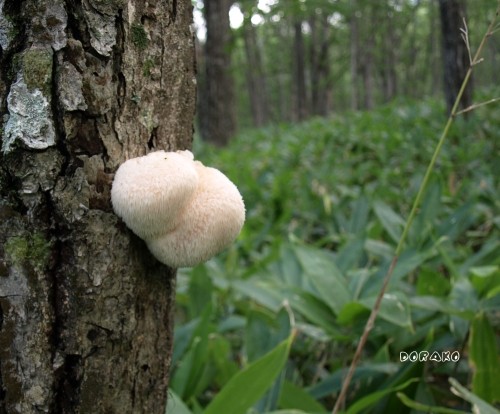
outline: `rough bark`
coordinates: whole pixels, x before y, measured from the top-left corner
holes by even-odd
[[[314,115],[326,116],[330,110],[331,81],[329,55],[329,46],[331,42],[330,35],[330,26],[327,19],[327,14],[323,12],[320,13],[316,12],[309,20],[309,24],[311,28],[310,61],[311,93],[311,110]]]
[[[261,55],[258,42],[255,28],[249,19],[246,19],[243,29],[243,35],[247,62],[246,69],[246,76],[249,93],[251,110],[254,126],[259,127],[267,124],[269,117],[269,108],[267,98],[267,84],[263,68]]]
[[[349,32],[350,36],[349,40],[350,44],[350,65],[351,87],[351,109],[355,110],[359,109],[361,100],[359,84],[360,65],[359,28],[359,17],[356,8],[357,4],[356,0],[352,0],[351,5],[351,13],[349,21]]]
[[[0,1],[0,71],[1,137],[0,176],[0,413],[163,413],[166,401],[172,341],[172,316],[174,297],[175,271],[156,262],[140,239],[134,236],[113,213],[109,196],[113,173],[124,160],[158,149],[183,149],[191,146],[195,91],[194,56],[191,22],[191,2],[187,0],[159,1],[48,0]]]
[[[236,118],[234,90],[234,83],[231,71],[231,58],[229,49],[231,37],[231,31],[229,21],[229,9],[233,0],[205,0],[204,5],[204,12],[207,28],[207,37],[205,47],[205,86],[203,99],[207,101],[200,107],[205,109],[204,113],[200,113],[200,117],[204,117],[201,123],[204,127],[200,132],[203,138],[208,141],[220,146],[226,145],[236,133]]]
[[[470,63],[467,48],[460,34],[460,28],[463,27],[463,20],[466,16],[465,6],[465,2],[461,0],[439,0],[441,24],[443,64],[444,68],[444,92],[448,113],[450,113],[459,90],[464,79]],[[472,105],[472,97],[473,93],[472,82],[469,82],[464,92],[460,103],[460,107],[464,108]]]
[[[307,87],[306,84],[305,55],[305,51],[304,40],[302,30],[302,21],[299,20],[293,23],[294,33],[293,51],[294,61],[293,75],[294,81],[294,89],[295,119],[299,121],[304,120],[308,115]]]

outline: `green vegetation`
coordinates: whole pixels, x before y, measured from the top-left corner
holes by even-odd
[[[52,50],[48,49],[29,49],[24,55],[22,59],[22,65],[25,82],[29,89],[39,89],[48,96],[50,91],[50,85],[52,77]]]
[[[51,245],[41,233],[34,233],[33,235],[19,236],[9,238],[5,244],[5,251],[12,262],[17,265],[21,265],[28,261],[32,266],[40,269],[46,266],[50,253]]]
[[[131,28],[131,35],[132,41],[136,47],[142,50],[145,49],[148,43],[148,37],[146,32],[144,28],[141,24],[133,24]]]
[[[258,413],[327,413],[331,409],[398,242],[413,201],[445,121],[443,106],[434,100],[417,103],[399,101],[370,112],[355,112],[332,118],[316,118],[299,125],[278,125],[242,134],[225,149],[216,149],[201,143],[194,151],[208,165],[215,165],[237,183],[247,206],[247,221],[238,242],[225,254],[195,269],[179,271],[177,317],[171,386],[174,397],[185,404],[172,404],[167,413],[201,413],[222,398],[242,400],[246,392],[258,397],[244,406]],[[494,405],[500,403],[500,390],[492,379],[500,377],[498,344],[500,297],[500,163],[498,106],[478,108],[466,121],[460,118],[454,123],[399,260],[348,394],[347,412],[410,413],[412,408],[434,412],[471,411],[471,405],[495,412]],[[288,358],[282,372],[265,390],[256,390],[254,383],[273,376],[280,356]],[[401,355],[423,355],[428,351],[427,361],[400,362]],[[291,348],[282,345],[296,333]],[[273,355],[275,364],[260,361]],[[248,371],[253,375],[245,381],[241,379]],[[459,361],[441,360],[453,355]]]

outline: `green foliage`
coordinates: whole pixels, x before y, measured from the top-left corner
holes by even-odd
[[[148,43],[148,37],[143,25],[135,23],[131,27],[131,37],[132,41],[137,48],[142,50],[145,49]]]
[[[247,222],[236,244],[226,253],[194,269],[178,272],[178,312],[173,361],[172,389],[193,413],[226,408],[220,401],[247,401],[239,412],[270,413],[327,412],[332,405],[396,247],[402,228],[443,124],[443,108],[432,100],[420,104],[399,102],[370,113],[352,113],[342,118],[315,119],[297,126],[280,125],[243,134],[223,151],[204,145],[194,149],[205,163],[220,168],[238,185],[247,205]],[[475,398],[490,406],[500,403],[493,378],[498,378],[498,342],[500,299],[500,193],[498,164],[500,123],[486,107],[474,113],[467,123],[458,120],[451,132],[454,143],[445,147],[393,275],[360,365],[355,373],[347,407],[349,412],[403,413],[428,407],[438,413],[469,409]],[[441,354],[456,351],[461,355],[459,361],[429,359],[415,362],[400,362],[400,353],[414,351]],[[257,394],[254,390],[255,377],[243,375],[256,366],[273,370]],[[445,378],[469,384],[474,394],[452,393]],[[289,355],[285,365],[258,364],[270,354]],[[290,349],[283,349],[292,329],[298,333]],[[246,392],[255,398],[245,400]]]
[[[34,233],[33,235],[15,236],[8,239],[5,244],[5,252],[12,263],[18,266],[28,263],[35,268],[42,269],[45,267],[50,256],[51,244],[41,233]]]

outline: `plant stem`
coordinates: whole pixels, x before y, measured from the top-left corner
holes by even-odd
[[[414,201],[409,215],[406,221],[405,226],[401,235],[389,268],[385,276],[380,290],[373,308],[370,314],[352,360],[346,376],[343,382],[341,390],[331,414],[337,414],[343,404],[351,381],[370,332],[372,329],[380,308],[381,303],[399,257],[402,251],[411,225],[415,217],[422,198],[426,189],[439,154],[448,134],[450,128],[456,116],[460,101],[471,76],[473,67],[480,62],[479,57],[485,44],[487,39],[492,35],[495,25],[496,20],[500,13],[500,0],[499,0],[495,15],[482,39],[480,44],[465,76],[443,131],[436,147]]]

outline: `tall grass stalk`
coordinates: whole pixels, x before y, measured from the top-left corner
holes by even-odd
[[[414,201],[409,215],[405,223],[404,229],[397,245],[394,256],[387,272],[373,308],[370,314],[359,342],[348,371],[342,385],[342,387],[331,414],[337,414],[343,405],[348,389],[366,343],[370,332],[373,327],[380,308],[383,297],[405,243],[408,233],[426,190],[436,162],[454,120],[457,115],[466,111],[458,111],[458,109],[462,96],[471,76],[474,66],[482,61],[479,57],[488,38],[492,36],[495,31],[496,23],[500,13],[500,0],[499,0],[495,14],[473,58],[470,56],[470,64],[454,103],[452,109],[436,147]],[[482,105],[496,101],[496,99],[481,104],[473,105],[466,110],[468,111],[474,109]],[[464,40],[468,42],[467,26],[465,25],[462,31],[465,35]],[[467,42],[467,48],[470,54],[470,47]]]

